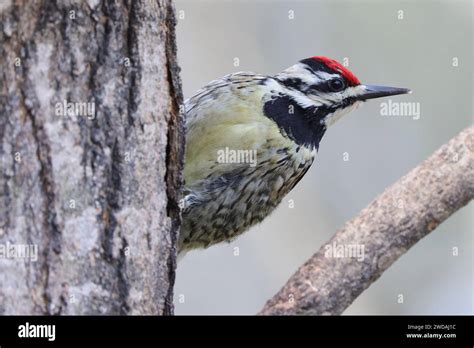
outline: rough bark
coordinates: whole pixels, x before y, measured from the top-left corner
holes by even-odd
[[[391,265],[411,247],[474,197],[474,125],[462,132],[384,192],[341,229],[289,279],[287,283],[275,296],[266,303],[260,314],[267,315],[340,314]],[[358,245],[364,247],[365,255],[362,261],[349,257],[326,257],[331,255],[325,245],[334,246],[343,246]]]
[[[9,257],[0,257],[0,314],[171,314],[175,264],[175,246],[180,220],[177,202],[181,183],[183,121],[179,111],[182,98],[176,58],[174,10],[170,0],[11,1],[3,0],[0,6],[0,148],[1,164],[0,187],[0,245],[32,245],[38,247],[38,260]],[[58,106],[64,102],[94,105],[95,115],[69,114]]]

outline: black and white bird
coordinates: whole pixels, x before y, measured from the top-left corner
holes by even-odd
[[[344,115],[355,109],[368,99],[409,93],[410,89],[367,85],[362,84],[355,75],[337,61],[319,56],[305,59],[274,76],[268,76],[247,72],[234,73],[208,84],[185,102],[187,121],[184,179],[185,187],[182,203],[183,220],[178,247],[180,256],[191,249],[204,248],[223,241],[230,241],[270,214],[277,206],[285,195],[297,184],[309,169],[319,148],[320,142],[328,127]]]

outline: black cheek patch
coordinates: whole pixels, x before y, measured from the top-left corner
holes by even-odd
[[[297,144],[312,148],[319,149],[319,144],[325,132],[326,128],[320,121],[328,111],[323,107],[316,108],[312,107],[308,108],[303,108],[288,96],[277,96],[266,102],[263,109],[264,114],[275,122],[280,129],[282,135],[291,139]]]

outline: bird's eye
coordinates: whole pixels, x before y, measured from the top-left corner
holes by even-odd
[[[328,85],[331,91],[336,92],[342,91],[345,87],[345,84],[343,80],[339,78],[337,78],[328,81]]]

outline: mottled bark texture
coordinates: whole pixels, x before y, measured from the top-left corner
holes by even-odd
[[[176,58],[174,10],[170,0],[141,0],[25,1],[2,0],[0,6],[0,148],[1,162],[0,185],[0,245],[30,245],[38,247],[38,261],[9,256],[0,258],[0,314],[171,314],[175,264],[175,246],[180,220],[177,202],[181,183],[183,140],[183,121],[179,111],[182,98]],[[79,103],[88,103],[84,109],[70,109],[70,105],[81,107]]]
[[[331,247],[357,245],[364,247],[365,255],[362,261],[349,257],[331,257],[325,245],[303,265],[274,297],[268,301],[260,313],[264,315],[340,314],[393,263],[411,247],[474,197],[474,125],[462,132],[397,182],[390,187],[336,233],[328,243]]]

